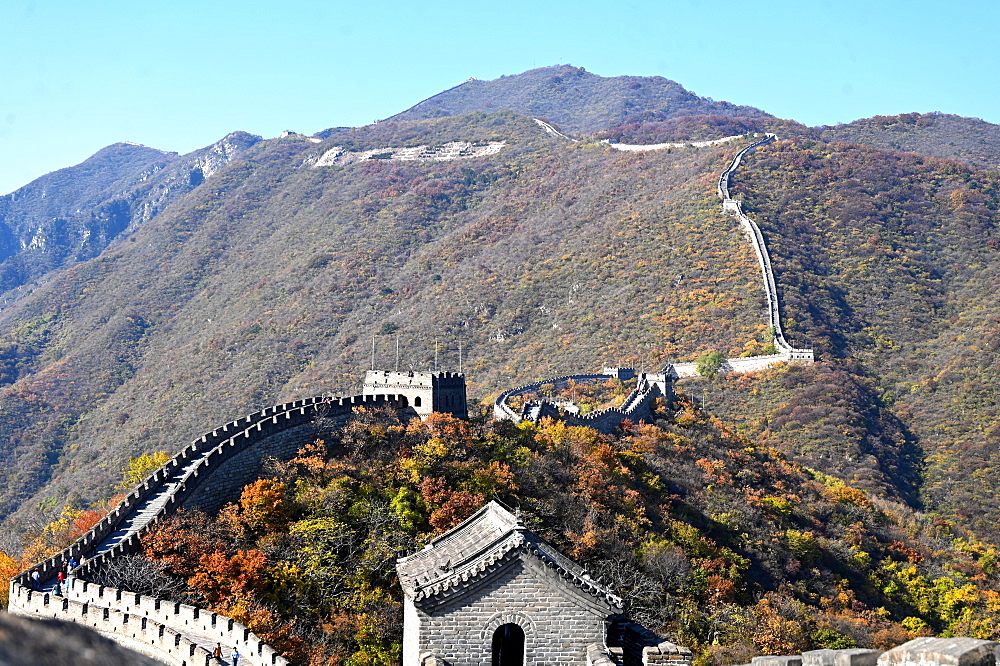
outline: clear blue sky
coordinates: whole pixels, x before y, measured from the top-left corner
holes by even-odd
[[[877,114],[944,111],[1000,123],[1000,88],[995,84],[1000,3],[972,1],[941,2],[881,0],[713,1],[675,0],[454,2],[262,0],[170,0],[164,3],[135,0],[1,0],[0,5],[0,194],[6,193],[51,170],[75,164],[112,142],[131,141],[181,153],[205,146],[237,128],[272,138],[287,128],[309,134],[334,125],[362,125],[390,115],[470,77],[488,79],[541,66],[567,62],[601,75],[662,75],[703,96],[757,106],[773,114],[813,125],[844,122]]]

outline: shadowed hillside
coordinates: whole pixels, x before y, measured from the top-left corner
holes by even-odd
[[[863,147],[805,141],[780,141],[754,157],[750,167],[739,172],[734,190],[743,193],[747,208],[757,215],[772,252],[773,266],[796,331],[810,339],[822,355],[864,381],[856,382],[866,394],[865,404],[885,406],[894,416],[890,424],[863,417],[853,425],[827,423],[825,444],[838,440],[836,430],[866,429],[855,436],[861,454],[879,438],[920,456],[923,503],[990,534],[1000,514],[996,423],[998,414],[996,293],[1000,271],[1000,179],[995,172],[981,172],[954,162]],[[814,408],[815,396],[804,396],[799,409],[784,408],[763,423],[762,430],[794,447],[829,416]]]
[[[215,144],[183,156],[135,144],[119,143],[106,147],[81,164],[50,173],[8,195],[0,197],[0,293],[26,285],[52,271],[97,256],[118,236],[150,220],[179,196],[189,191],[260,138],[243,132],[234,132]]]

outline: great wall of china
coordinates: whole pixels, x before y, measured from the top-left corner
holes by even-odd
[[[241,488],[258,476],[265,458],[289,459],[316,434],[317,421],[344,422],[357,407],[391,407],[404,410],[422,406],[410,389],[396,377],[382,380],[385,388],[399,383],[400,393],[366,394],[343,398],[320,396],[273,406],[226,424],[195,440],[142,482],[114,510],[68,548],[10,580],[9,612],[71,621],[86,625],[126,646],[169,664],[184,666],[220,664],[211,654],[216,642],[239,649],[247,665],[287,665],[286,660],[243,625],[226,617],[189,605],[88,582],[86,578],[117,557],[140,551],[140,536],[184,506],[216,511],[239,495]],[[781,332],[777,294],[762,234],[728,193],[729,178],[745,154],[775,139],[772,135],[741,150],[719,179],[719,193],[725,210],[737,214],[756,250],[764,280],[778,355],[729,359],[723,369],[748,372],[791,360],[811,362],[812,351],[791,348]],[[695,375],[694,363],[669,365],[658,373],[638,373],[636,386],[620,407],[569,417],[569,422],[608,432],[626,419],[644,418],[656,396],[671,397],[673,379]],[[574,375],[540,381],[504,392],[494,405],[495,417],[519,420],[523,417],[506,403],[510,397],[539,391],[543,382],[563,386],[569,381],[604,381],[608,374]],[[468,146],[456,146],[445,154],[419,148],[396,159],[457,159]],[[83,563],[71,573],[62,595],[54,595],[55,576],[73,558]],[[38,569],[41,581],[40,589],[33,589],[30,571]],[[543,131],[573,141],[540,120]],[[707,142],[710,146],[739,137]],[[504,147],[489,146],[493,153]],[[658,144],[657,150],[674,144]]]
[[[88,582],[85,578],[114,558],[139,551],[141,536],[181,507],[195,507],[214,512],[239,495],[241,487],[256,478],[266,457],[289,459],[314,436],[317,419],[335,422],[348,418],[356,407],[408,407],[407,398],[394,395],[362,395],[344,398],[315,397],[269,407],[217,428],[191,443],[146,479],[109,514],[68,548],[32,568],[40,571],[41,590],[32,590],[31,569],[10,580],[9,612],[76,622],[90,627],[135,650],[170,664],[189,666],[218,663],[211,655],[216,643],[238,648],[246,663],[255,666],[284,665],[288,662],[246,627],[226,617],[195,607]],[[73,558],[83,563],[67,579],[65,592],[59,597],[53,591],[57,573]]]
[[[773,343],[777,353],[768,355],[730,358],[725,360],[720,369],[722,373],[756,372],[782,363],[793,362],[812,363],[815,357],[812,349],[794,348],[787,342],[782,331],[778,295],[768,251],[761,230],[742,210],[740,202],[731,198],[729,191],[731,177],[747,154],[775,140],[775,134],[766,134],[764,138],[741,149],[719,177],[717,192],[722,201],[723,211],[736,216],[755,252],[761,272],[768,311],[769,325],[774,332]],[[698,376],[696,362],[668,363],[659,373],[641,373],[636,387],[620,407],[582,415],[565,414],[563,418],[572,425],[586,425],[608,433],[625,419],[636,420],[647,416],[650,405],[656,397],[662,396],[668,399],[672,398],[672,379]],[[569,380],[589,382],[608,380],[608,374],[595,375],[575,375],[542,380],[503,392],[494,403],[494,418],[516,421],[533,420],[559,413],[559,409],[550,401],[542,400],[536,411],[519,413],[510,407],[509,400],[514,397],[537,394],[542,384],[553,384],[560,389]],[[699,148],[727,143],[742,138],[744,134],[707,141],[652,144],[626,144],[605,142],[616,150],[630,152],[643,152],[685,147]],[[572,140],[541,121],[535,120],[551,135]]]

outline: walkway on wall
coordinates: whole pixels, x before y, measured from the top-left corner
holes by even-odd
[[[537,118],[532,119],[549,135],[575,143],[579,141],[570,137],[561,132],[549,123]]]
[[[722,144],[743,138],[747,135],[742,134],[740,135],[735,135],[712,140],[679,142],[652,144],[637,144],[613,143],[608,139],[603,141],[611,147],[616,150],[628,152],[647,152],[668,149],[690,147],[699,148]]]

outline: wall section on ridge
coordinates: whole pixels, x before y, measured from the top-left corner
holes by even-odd
[[[217,642],[239,647],[248,666],[284,665],[288,662],[247,628],[233,620],[199,608],[92,583],[82,578],[116,557],[140,550],[140,536],[181,507],[194,506],[211,512],[238,498],[241,488],[258,476],[268,458],[287,460],[325,428],[345,423],[357,409],[389,407],[409,412],[405,397],[391,395],[357,396],[343,398],[317,397],[272,406],[226,424],[192,442],[135,488],[113,511],[73,544],[60,553],[10,579],[10,613],[56,618],[88,625],[125,645],[173,665],[209,664],[210,655],[204,646]],[[68,579],[64,597],[32,589],[30,571],[37,569],[48,584],[70,559],[85,560]]]

